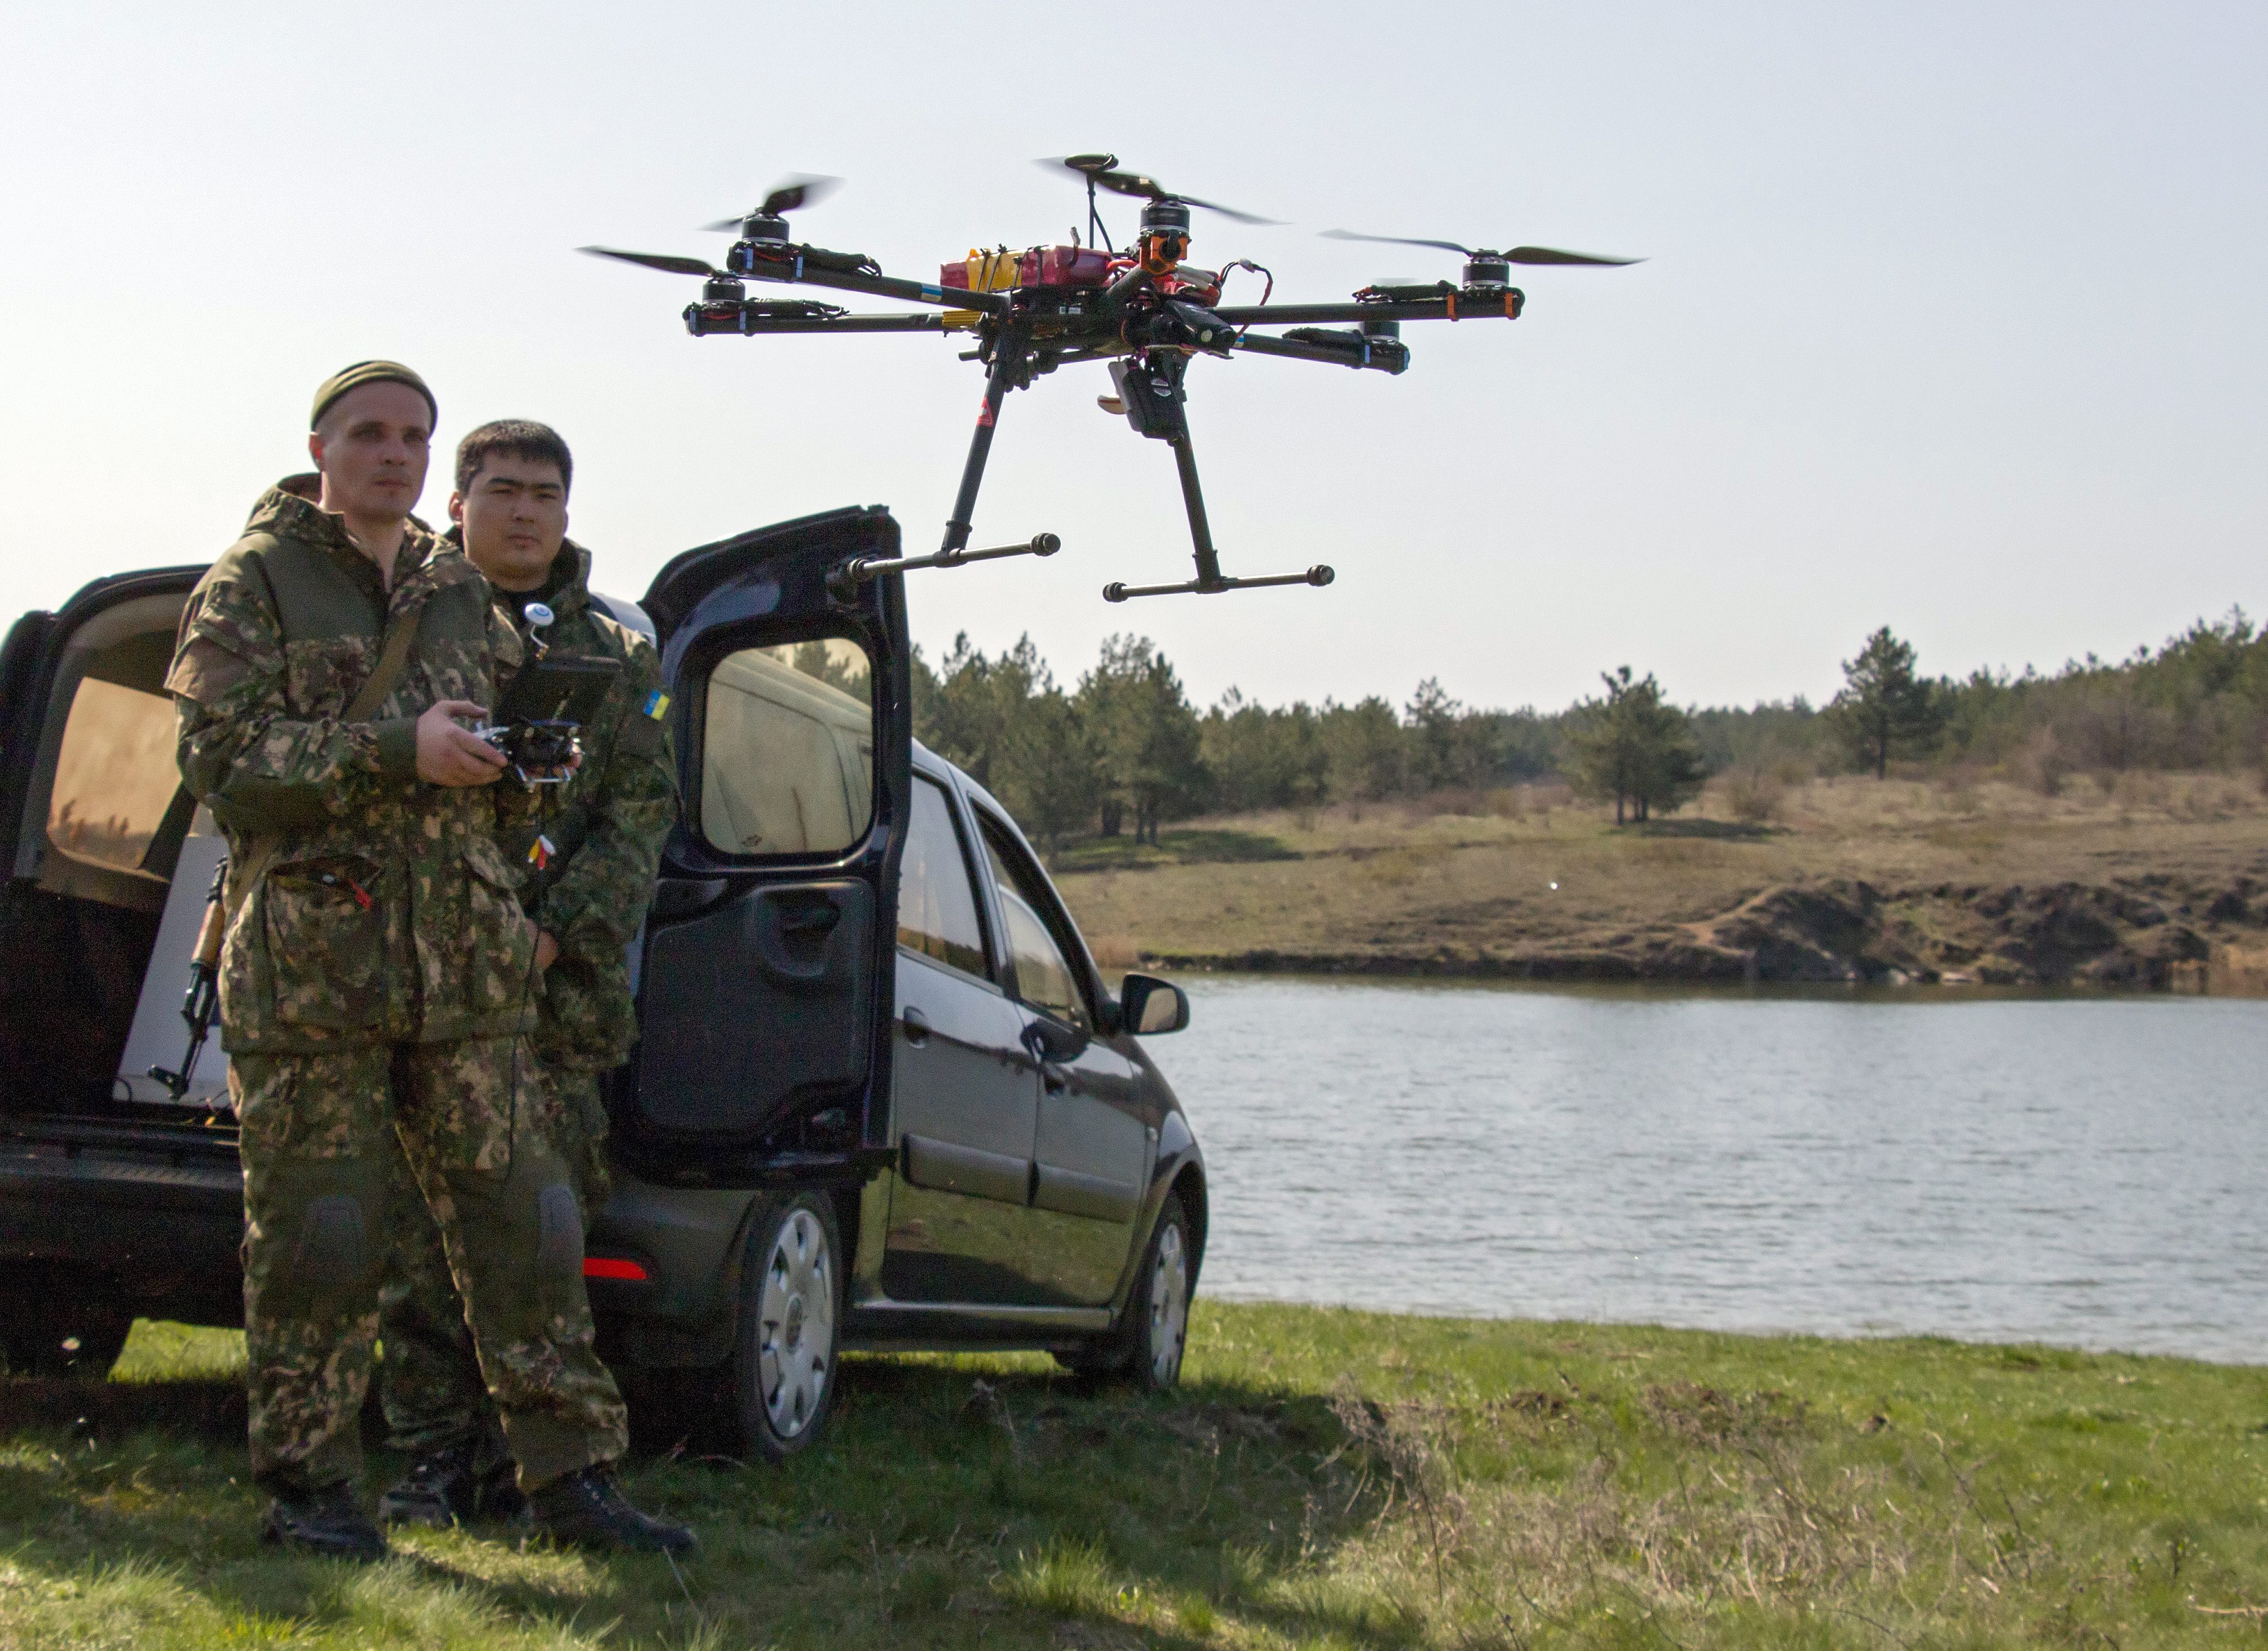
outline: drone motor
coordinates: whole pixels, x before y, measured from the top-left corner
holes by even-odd
[[[1174,199],[1152,200],[1141,212],[1139,237],[1136,244],[1136,262],[1144,272],[1153,276],[1170,276],[1189,251],[1191,217],[1188,205]]]
[[[742,240],[767,247],[784,247],[790,243],[789,225],[784,217],[759,211],[750,215],[740,223],[740,237]]]

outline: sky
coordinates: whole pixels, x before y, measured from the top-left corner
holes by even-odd
[[[993,651],[1027,633],[1068,682],[1114,630],[1153,638],[1202,705],[1233,685],[1262,702],[1407,697],[1423,676],[1473,705],[1558,707],[1625,662],[1695,704],[1830,694],[1867,631],[1887,623],[1944,673],[2122,653],[2236,604],[2267,609],[2268,271],[2268,8],[2248,4],[1438,4],[1408,15],[1334,3],[1113,8],[680,5],[40,6],[0,4],[0,467],[11,500],[0,610],[55,606],[99,574],[216,556],[267,483],[304,465],[305,414],[314,385],[346,362],[383,355],[415,364],[438,392],[441,446],[492,416],[551,422],[578,454],[572,524],[609,589],[635,595],[676,551],[752,527],[848,504],[888,504],[916,552],[938,543],[982,387],[939,338],[690,339],[677,319],[694,283],[577,255],[589,242],[720,258],[729,240],[696,226],[747,209],[787,173],[839,174],[846,187],[797,218],[798,233],[919,278],[973,246],[1059,241],[1084,215],[1083,192],[1034,158],[1105,148],[1175,188],[1286,222],[1256,229],[1200,213],[1193,262],[1248,256],[1275,270],[1278,299],[1332,300],[1379,276],[1454,276],[1455,256],[1318,239],[1329,228],[1646,256],[1628,269],[1524,269],[1522,320],[1405,327],[1414,364],[1402,377],[1251,358],[1192,366],[1190,424],[1225,567],[1246,574],[1334,564],[1334,586],[1105,605],[1101,585],[1187,578],[1189,552],[1170,452],[1098,410],[1103,367],[1068,369],[1009,399],[976,522],[980,545],[1058,533],[1061,555],[908,576],[914,637],[934,659],[961,633]],[[420,511],[438,520],[449,484],[438,461]]]

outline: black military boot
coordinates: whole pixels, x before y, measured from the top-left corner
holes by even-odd
[[[479,1485],[474,1472],[472,1450],[466,1445],[453,1445],[423,1454],[414,1463],[409,1473],[384,1493],[379,1502],[379,1518],[385,1524],[412,1524],[445,1529],[476,1517]]]
[[[262,1541],[314,1554],[364,1561],[381,1560],[388,1552],[386,1538],[362,1511],[351,1485],[342,1482],[318,1489],[275,1498],[263,1522]]]
[[[534,1528],[561,1543],[587,1548],[683,1553],[697,1549],[697,1538],[689,1528],[657,1520],[637,1510],[625,1497],[607,1464],[597,1464],[567,1476],[534,1492],[528,1498]]]
[[[507,1456],[476,1470],[475,1516],[481,1520],[501,1522],[519,1519],[526,1514],[527,1500],[517,1485],[517,1463]]]
[[[526,1500],[516,1485],[516,1466],[508,1456],[482,1461],[483,1453],[474,1444],[456,1444],[431,1451],[416,1460],[409,1472],[386,1493],[379,1504],[379,1520],[386,1524],[416,1524],[442,1529],[478,1521],[503,1521],[519,1517],[526,1508]]]

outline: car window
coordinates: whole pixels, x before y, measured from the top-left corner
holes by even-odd
[[[708,680],[703,735],[700,822],[703,834],[714,847],[735,856],[836,853],[865,836],[873,812],[873,720],[868,658],[854,642],[825,638],[799,645],[739,650],[719,661]]]
[[[910,825],[901,871],[897,939],[902,946],[976,976],[989,976],[972,876],[944,788],[927,778],[916,777]]]
[[[980,814],[988,859],[999,888],[1004,915],[1005,947],[1011,957],[1017,995],[1025,1002],[1077,1027],[1086,1028],[1093,1024],[1078,973],[1068,960],[1076,954],[1058,928],[1055,904],[1038,873],[1011,838]]]
[[[50,803],[48,834],[51,844],[73,859],[129,872],[138,870],[180,786],[174,755],[179,726],[171,697],[87,676],[78,682],[64,728]]]

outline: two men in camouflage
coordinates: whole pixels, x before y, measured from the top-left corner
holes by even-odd
[[[549,1135],[564,1163],[586,1225],[605,1204],[609,1186],[600,1075],[627,1059],[637,1029],[624,954],[650,901],[662,844],[675,814],[675,788],[658,657],[646,638],[601,611],[589,590],[590,553],[565,538],[572,456],[558,433],[540,424],[506,420],[476,428],[458,447],[448,539],[487,577],[529,650],[614,660],[620,667],[601,711],[582,729],[583,764],[548,810],[505,827],[502,846],[522,882],[522,903],[538,925],[536,967],[543,982],[532,1041],[549,1080]],[[381,1520],[439,1525],[508,1513],[517,1500],[505,1441],[486,1394],[438,1228],[402,1162],[397,1167],[393,1260],[380,1292],[381,1392],[394,1444],[415,1456],[411,1472],[380,1500]]]
[[[610,1472],[625,1445],[626,1412],[593,1345],[575,1181],[545,1128],[545,1080],[522,1038],[538,946],[504,841],[534,819],[537,797],[502,778],[503,757],[461,725],[492,705],[525,657],[520,638],[476,567],[410,516],[423,483],[437,408],[422,379],[397,363],[361,362],[318,389],[308,444],[318,470],[271,489],[188,600],[167,685],[178,704],[180,771],[230,843],[219,1011],[239,1126],[247,1213],[244,1250],[252,1470],[270,1497],[268,1537],[313,1551],[375,1559],[387,1544],[358,1504],[359,1414],[372,1358],[394,1165],[405,1161],[438,1233],[489,1391],[538,1526],[568,1541],[681,1551],[693,1535],[632,1508]]]

